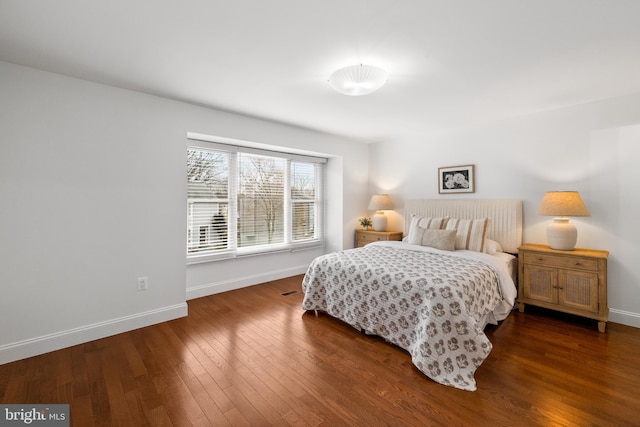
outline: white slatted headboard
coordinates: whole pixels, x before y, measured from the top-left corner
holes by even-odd
[[[412,215],[431,217],[448,217],[464,219],[490,218],[489,225],[488,238],[498,241],[505,252],[516,253],[522,242],[523,227],[522,200],[499,199],[412,199],[405,202],[404,213],[404,234],[408,236],[408,229]]]

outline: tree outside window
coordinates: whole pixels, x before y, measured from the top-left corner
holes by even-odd
[[[238,199],[238,211],[239,215],[238,230],[238,247],[266,244],[284,243],[284,178],[285,160],[253,155],[248,155],[241,153],[240,157]]]

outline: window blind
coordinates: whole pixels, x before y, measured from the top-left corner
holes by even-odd
[[[312,163],[296,162],[291,162],[291,200],[292,222],[292,241],[300,241],[313,238],[317,229],[316,225],[318,221],[316,209],[319,183],[318,176],[320,176],[317,169],[321,166]]]
[[[194,254],[215,250],[226,250],[230,247],[228,239],[229,233],[229,169],[230,157],[229,153],[219,152],[199,149],[188,151],[187,173],[188,211],[188,221],[187,228],[188,232],[187,253]]]
[[[284,230],[285,222],[284,214],[285,210],[285,160],[271,157],[240,153],[238,157],[239,167],[238,208],[238,247],[244,247],[262,245],[282,244],[285,240]]]

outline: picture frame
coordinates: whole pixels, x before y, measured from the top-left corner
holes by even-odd
[[[472,164],[468,165],[442,167],[438,168],[438,189],[439,194],[475,193],[474,165]]]

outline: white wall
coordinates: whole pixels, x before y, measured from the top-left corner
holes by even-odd
[[[192,287],[228,281],[236,274],[257,284],[265,277],[277,277],[303,265],[312,253],[282,254],[263,259],[250,258],[227,265],[214,263],[188,272],[185,260],[186,224],[186,134],[191,131],[331,154],[328,218],[330,240],[328,250],[350,245],[359,207],[366,203],[367,163],[358,161],[366,146],[318,133],[200,107],[0,62],[0,363],[22,358],[161,321],[187,315],[187,282]],[[144,292],[136,292],[137,277],[148,276],[150,289]]]
[[[640,156],[640,94],[498,122],[458,129],[413,139],[374,144],[370,151],[371,192],[384,191],[389,193],[399,209],[391,214],[389,228],[402,230],[402,203],[408,198],[516,198],[524,201],[524,242],[546,244],[546,225],[552,218],[537,216],[535,212],[545,192],[551,190],[579,190],[592,216],[572,219],[578,228],[578,246],[609,251],[608,300],[610,311],[609,320],[640,327],[640,270],[636,261],[640,258],[640,228],[634,225],[640,213],[640,175],[636,172]],[[437,167],[475,164],[476,192],[469,195],[439,195],[437,191]]]

